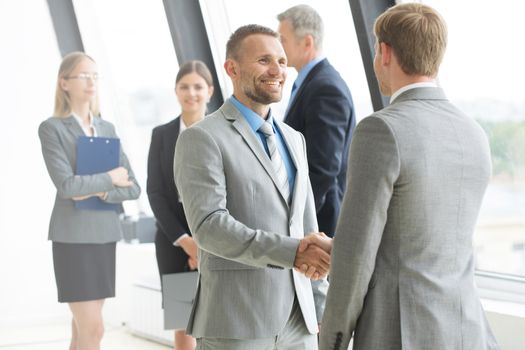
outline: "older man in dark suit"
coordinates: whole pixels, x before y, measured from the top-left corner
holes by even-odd
[[[323,24],[321,17],[314,9],[306,5],[297,5],[278,15],[281,40],[288,59],[288,66],[293,67],[298,71],[298,76],[294,83],[285,122],[305,136],[309,166],[309,174],[314,194],[319,230],[333,237],[339,213],[341,201],[345,190],[346,167],[351,135],[355,125],[355,118],[351,94],[346,84],[339,74],[322,54]]]

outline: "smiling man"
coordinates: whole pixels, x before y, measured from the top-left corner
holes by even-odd
[[[326,280],[312,281],[292,268],[304,265],[311,266],[306,274],[310,277],[322,276],[328,271],[330,259],[329,254],[311,242],[323,245],[327,239],[318,234],[310,234],[318,231],[314,199],[309,179],[304,137],[272,116],[270,104],[280,100],[286,76],[287,61],[277,33],[268,28],[256,25],[248,25],[238,29],[228,40],[225,69],[233,83],[234,93],[220,109],[180,135],[175,154],[175,181],[180,190],[185,213],[193,236],[199,248],[199,287],[187,331],[197,339],[197,349],[231,350],[250,349],[317,349],[317,332],[323,309],[327,286]]]

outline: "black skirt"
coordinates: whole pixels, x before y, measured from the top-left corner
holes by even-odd
[[[160,275],[189,271],[187,261],[189,257],[180,246],[174,246],[160,230],[158,230],[155,239],[155,247],[157,263]]]
[[[55,275],[58,293],[58,302],[65,303],[96,300],[108,298],[115,296],[115,272],[116,250],[116,242],[101,244],[69,243],[53,242],[52,248],[53,252],[53,259]]]

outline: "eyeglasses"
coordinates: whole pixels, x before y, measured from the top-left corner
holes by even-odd
[[[99,77],[97,73],[89,74],[91,73],[79,73],[78,75],[74,76],[70,76],[65,79],[77,79],[87,81],[91,79],[94,81],[96,81],[100,78]]]

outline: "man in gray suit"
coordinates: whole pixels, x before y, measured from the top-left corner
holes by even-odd
[[[286,57],[277,33],[268,28],[256,25],[248,25],[238,29],[228,41],[225,68],[233,83],[234,93],[220,109],[181,134],[176,147],[174,170],[175,177],[191,232],[199,248],[199,286],[187,331],[197,339],[197,349],[245,349],[317,349],[318,324],[322,316],[327,286],[326,280],[310,281],[307,277],[292,269],[306,265],[310,267],[306,274],[317,279],[328,271],[330,259],[329,254],[311,242],[323,242],[322,234],[309,234],[318,231],[314,201],[309,179],[304,139],[301,134],[274,118],[269,105],[280,100],[286,75]]]
[[[374,27],[376,40],[374,68],[382,93],[391,97],[391,104],[360,122],[355,131],[350,150],[347,187],[333,245],[330,284],[320,338],[320,350],[346,349],[353,334],[355,350],[411,349],[415,350],[472,349],[499,349],[489,328],[474,286],[474,262],[472,238],[481,202],[491,174],[490,154],[487,139],[479,125],[451,104],[435,81],[446,46],[446,27],[440,15],[428,6],[408,3],[392,7],[376,19]]]

